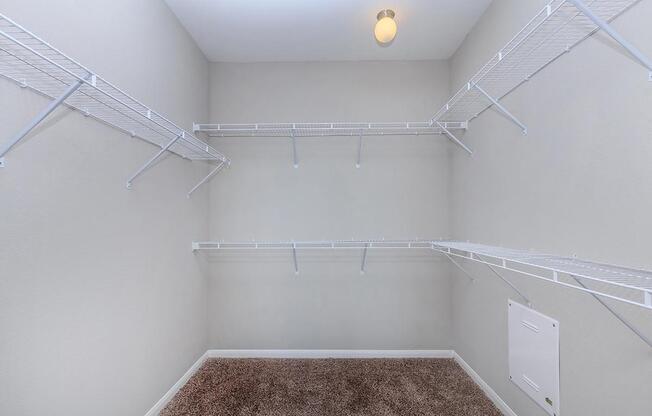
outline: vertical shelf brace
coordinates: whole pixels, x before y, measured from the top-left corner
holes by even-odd
[[[636,47],[611,27],[608,22],[598,16],[581,0],[565,0],[571,3],[587,17],[595,23],[599,28],[603,30],[612,38],[631,54],[635,58],[644,66],[648,69],[648,80],[652,82],[652,61]]]
[[[365,244],[362,255],[362,259],[361,264],[360,274],[365,274],[365,270],[366,266],[367,255],[369,244]]]
[[[520,121],[509,111],[497,100],[489,94],[477,84],[473,84],[473,86],[490,101],[496,107],[515,124],[520,127],[524,135],[527,135],[528,128]]]
[[[356,164],[356,168],[360,168],[361,162],[361,158],[363,135],[362,130],[360,130],[358,142],[358,147]]]
[[[451,140],[455,143],[462,148],[470,155],[473,153],[470,148],[469,148],[465,145],[446,128],[443,124],[438,121],[434,120],[435,122],[449,138]]]
[[[170,149],[170,147],[176,143],[180,139],[184,136],[185,133],[181,133],[169,142],[158,152],[147,162],[133,175],[129,179],[128,178],[126,188],[131,189],[133,181],[148,169],[151,165],[155,163],[158,158]]]
[[[296,243],[292,243],[292,249],[293,259],[295,274],[298,275],[299,273],[298,263],[297,259],[296,248]]]
[[[208,181],[215,175],[220,171],[222,170],[225,165],[225,162],[220,162],[217,167],[216,167],[204,178],[188,192],[187,197],[190,198],[192,194],[193,193],[202,185]]]
[[[296,142],[295,133],[294,129],[292,129],[291,132],[291,137],[293,153],[293,165],[295,169],[298,168],[299,164],[299,160],[298,158]]]
[[[632,325],[629,321],[616,311],[597,295],[593,293],[589,294],[593,297],[612,314],[622,323],[648,345],[652,348],[652,340],[639,331],[637,328]],[[586,285],[579,279],[576,276],[570,275],[579,285],[585,289],[588,289]],[[643,293],[648,293],[647,291]]]
[[[80,79],[68,87],[68,89],[59,97],[53,101],[45,108],[26,126],[11,138],[8,143],[3,146],[0,150],[0,167],[4,167],[4,157],[9,151],[12,148],[36,127],[50,114],[69,97],[83,85],[84,81]]]

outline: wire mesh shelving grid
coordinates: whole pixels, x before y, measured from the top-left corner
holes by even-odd
[[[652,309],[652,272],[643,270],[587,261],[571,257],[566,257],[544,254],[523,250],[517,250],[473,243],[453,241],[433,241],[433,249],[442,253],[482,263],[575,289],[649,309]],[[590,288],[576,285],[572,282],[563,280],[564,276],[579,279],[591,284]]]
[[[73,92],[65,99],[64,104],[86,115],[133,136],[147,141],[162,148],[177,139],[167,150],[187,159],[228,162],[227,158],[218,151],[116,87],[50,45],[29,31],[0,13],[0,75],[49,98],[56,99],[72,88]]]
[[[430,120],[431,124],[448,121],[470,121],[494,104],[487,96],[499,100],[524,82],[599,29],[591,19],[570,2],[565,0],[552,0],[511,40],[440,109]],[[609,22],[640,0],[590,0],[585,3],[597,17]]]

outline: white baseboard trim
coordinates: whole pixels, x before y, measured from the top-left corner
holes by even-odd
[[[507,416],[518,416],[484,380],[453,350],[219,350],[209,350],[198,359],[191,367],[144,416],[157,416],[174,396],[189,380],[207,359],[212,358],[303,358],[307,359],[314,358],[441,358],[454,359],[483,391],[499,410]]]
[[[504,415],[509,416],[518,416],[506,403],[480,376],[469,364],[464,361],[462,357],[453,350],[453,358],[465,371]]]
[[[210,350],[207,353],[209,358],[302,358],[306,359],[315,358],[453,358],[454,351],[450,350],[311,350]]]
[[[208,353],[204,353],[190,368],[164,395],[144,416],[158,416],[159,414],[164,408],[168,403],[176,394],[188,381],[197,371],[201,366],[208,358]]]

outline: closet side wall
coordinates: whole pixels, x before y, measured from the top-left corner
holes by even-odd
[[[652,244],[652,198],[649,191],[651,182],[652,83],[647,80],[647,71],[602,33],[595,35],[549,66],[505,99],[502,103],[529,126],[529,136],[522,136],[518,128],[492,109],[473,121],[463,140],[476,151],[471,159],[461,152],[453,152],[450,177],[452,233],[457,239],[563,255],[652,269],[649,248]],[[537,310],[561,321],[561,414],[605,416],[614,414],[643,415],[651,410],[650,379],[652,372],[652,350],[589,295],[506,272],[506,276],[529,296]],[[454,347],[519,415],[544,416],[543,412],[508,380],[507,353],[507,299],[522,300],[482,265],[468,263],[467,268],[480,279],[470,286],[460,274],[453,284]],[[457,90],[547,2],[543,0],[495,0],[451,61],[452,85]],[[652,29],[649,24],[652,2],[644,0],[615,20],[614,27],[652,57]],[[651,311],[607,301],[652,338]]]
[[[206,350],[206,282],[201,263],[190,251],[191,240],[207,238],[207,190],[186,198],[186,192],[207,173],[207,166],[168,156],[135,182],[133,191],[125,188],[126,179],[160,149],[70,110],[59,109],[6,156],[7,167],[0,172],[0,415],[144,415]],[[30,1],[6,0],[0,2],[0,11],[189,131],[195,119],[207,114],[208,62],[161,0]],[[47,99],[0,79],[0,141],[7,140],[47,104]]]
[[[210,210],[211,238],[217,240],[405,239],[442,237],[448,235],[448,140],[442,137],[412,137],[365,137],[360,168],[355,169],[358,137],[297,139],[299,169],[293,168],[291,138],[259,139],[215,139],[211,142],[233,157],[233,165],[211,184]],[[405,252],[369,251],[366,274],[360,275],[362,251],[298,251],[299,275],[295,274],[290,250],[278,252],[227,252],[211,256],[212,276],[209,283],[210,348],[350,349],[448,349],[450,345],[450,315],[448,265],[428,252]],[[253,64],[213,64],[211,68],[211,122],[227,122],[412,121],[426,119],[448,95],[448,63],[441,61],[417,62],[341,62]]]

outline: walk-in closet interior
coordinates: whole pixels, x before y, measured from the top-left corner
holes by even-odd
[[[652,0],[110,0],[0,0],[0,416],[199,416],[643,416],[652,415],[652,173]]]

